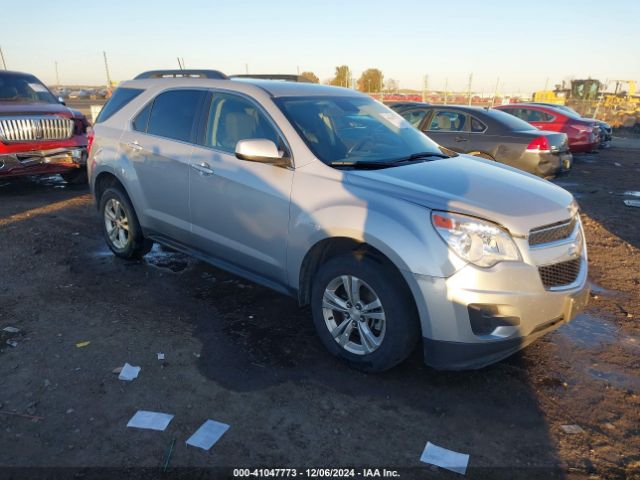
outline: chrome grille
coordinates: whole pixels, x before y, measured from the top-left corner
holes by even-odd
[[[556,223],[533,229],[529,232],[529,245],[533,246],[550,243],[566,239],[572,234],[576,226],[577,220],[577,215],[571,219],[566,221]]]
[[[0,117],[0,138],[4,143],[18,142],[60,140],[68,139],[72,136],[74,123],[71,119],[58,116],[31,116],[29,117]]]
[[[551,265],[543,266],[539,267],[539,273],[543,284],[547,289],[556,287],[560,287],[569,285],[576,281],[580,272],[581,258],[576,258],[571,260],[558,263]]]

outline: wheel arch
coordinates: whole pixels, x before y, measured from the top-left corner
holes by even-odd
[[[418,310],[413,290],[408,283],[402,270],[380,249],[370,243],[350,237],[340,236],[342,237],[330,237],[317,241],[309,250],[304,257],[300,269],[298,291],[298,301],[301,306],[308,305],[310,301],[312,286],[315,275],[321,266],[330,259],[340,255],[351,253],[368,257],[388,269],[409,293],[413,307],[417,314]]]
[[[93,191],[96,202],[96,207],[99,208],[101,197],[108,188],[117,187],[121,189],[129,199],[131,202],[131,197],[123,183],[116,175],[109,171],[106,170],[99,173],[96,177],[93,184]]]

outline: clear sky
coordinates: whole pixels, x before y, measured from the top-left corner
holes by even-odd
[[[564,79],[584,78],[640,80],[640,0],[473,1],[355,0],[94,0],[90,1],[42,0],[27,2],[0,0],[0,43],[9,69],[33,72],[47,84],[55,84],[55,60],[58,64],[61,84],[105,84],[102,50],[107,52],[112,78],[119,82],[147,69],[177,68],[176,56],[183,57],[187,68],[216,68],[228,74],[243,73],[247,64],[250,73],[294,73],[310,69],[324,81],[332,76],[336,65],[348,64],[356,78],[368,67],[380,68],[386,77],[398,80],[401,88],[421,88],[423,75],[429,75],[429,89],[443,89],[447,77],[449,89],[466,90],[469,73],[473,73],[473,90],[491,92],[500,76],[501,92],[528,92],[543,88],[548,77],[550,87]]]

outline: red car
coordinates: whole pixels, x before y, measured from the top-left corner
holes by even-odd
[[[79,183],[86,182],[86,166],[89,123],[83,113],[68,108],[51,93],[45,85],[32,75],[18,72],[0,71],[0,178],[28,175],[49,174],[61,174],[68,183]]]
[[[583,152],[591,152],[597,149],[599,142],[599,128],[596,122],[586,119],[581,119],[563,114],[560,110],[539,105],[525,104],[509,104],[497,106],[495,108],[511,114],[533,125],[541,130],[561,132],[566,134],[568,138],[570,151],[574,153]]]

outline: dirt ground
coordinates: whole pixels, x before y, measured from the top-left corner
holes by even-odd
[[[640,189],[640,143],[627,140],[609,150],[577,158],[572,173],[555,181],[576,194],[582,208],[589,248],[590,277],[594,285],[590,306],[584,314],[509,359],[476,372],[439,372],[422,365],[420,351],[404,364],[381,375],[368,375],[352,370],[330,356],[315,336],[308,309],[300,309],[293,300],[176,253],[156,249],[143,262],[127,263],[112,256],[102,240],[95,208],[86,188],[71,188],[58,178],[0,182],[0,329],[10,325],[21,330],[15,335],[3,331],[0,348],[0,478],[105,478],[232,477],[230,468],[295,467],[308,479],[307,467],[336,467],[377,468],[397,469],[402,478],[461,478],[418,461],[427,441],[470,456],[468,478],[640,478],[640,209],[623,205],[624,191]],[[230,429],[209,452],[184,445],[186,440],[207,418],[230,424]],[[125,428],[128,421],[138,409],[175,414],[165,432]],[[131,383],[120,381],[112,371],[126,362],[143,367],[139,377]],[[579,433],[565,433],[565,425],[579,425]]]

